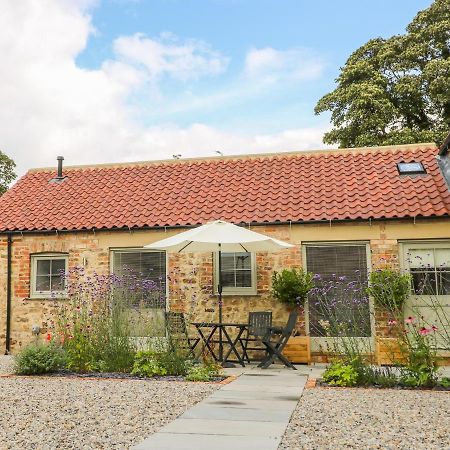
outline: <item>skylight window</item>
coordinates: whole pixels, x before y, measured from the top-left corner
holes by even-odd
[[[414,162],[401,162],[397,163],[397,167],[399,174],[404,175],[425,174],[426,174],[426,171],[422,163],[413,161]]]

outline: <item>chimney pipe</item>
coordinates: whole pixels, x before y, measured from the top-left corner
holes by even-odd
[[[60,179],[64,178],[63,175],[63,163],[64,157],[62,156],[58,156],[57,159],[58,163],[57,174],[57,178]]]

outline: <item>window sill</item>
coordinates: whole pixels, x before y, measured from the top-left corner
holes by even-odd
[[[256,292],[222,292],[222,297],[233,297],[231,296],[238,297],[242,296],[249,297],[260,297],[261,295],[260,293]],[[216,292],[211,296],[216,297],[220,294],[217,292]]]
[[[39,295],[34,295],[23,299],[26,300],[34,300],[32,301],[41,300],[67,300],[70,298],[66,295],[53,296]]]

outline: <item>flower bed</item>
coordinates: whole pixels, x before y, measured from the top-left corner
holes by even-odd
[[[21,375],[35,375],[53,373],[64,376],[78,374],[84,377],[124,378],[133,379],[158,377],[158,379],[194,381],[213,381],[222,380],[221,367],[209,360],[196,360],[190,348],[188,337],[173,335],[173,331],[166,323],[164,312],[159,306],[164,300],[164,286],[127,271],[121,278],[114,274],[104,275],[87,275],[83,268],[74,268],[62,276],[68,295],[68,299],[54,298],[54,316],[50,322],[51,328],[46,337],[46,342],[37,342],[25,348],[17,355],[15,371]]]

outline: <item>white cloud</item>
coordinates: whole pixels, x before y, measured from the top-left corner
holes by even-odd
[[[27,168],[55,165],[55,157],[60,154],[65,156],[67,164],[85,164],[103,162],[169,158],[176,152],[184,156],[213,155],[215,150],[221,150],[226,154],[301,149],[319,147],[324,129],[318,128],[293,130],[270,134],[250,135],[226,132],[201,124],[195,124],[183,128],[171,125],[154,127],[144,125],[135,118],[140,112],[129,99],[142,94],[145,98],[159,95],[155,79],[166,76],[184,80],[216,74],[226,69],[227,58],[198,41],[181,41],[168,33],[154,40],[139,34],[120,38],[114,42],[115,59],[104,62],[99,70],[87,70],[77,66],[76,59],[86,46],[88,38],[94,31],[90,15],[95,0],[2,0],[2,12],[0,16],[0,105],[0,148],[18,163],[18,172],[23,173]],[[157,109],[157,105],[149,103],[147,109]]]
[[[279,79],[304,80],[308,80],[315,79],[321,76],[325,68],[325,64],[323,60],[307,51],[302,49],[290,49],[282,51],[269,47],[258,49],[251,49],[247,54],[245,64],[245,73],[251,78],[261,78],[276,81]]]
[[[114,42],[114,49],[118,58],[133,64],[144,66],[152,78],[164,75],[169,75],[175,79],[186,80],[210,74],[214,75],[222,72],[226,69],[229,60],[218,52],[214,51],[204,42],[192,39],[182,43],[173,33],[163,33],[158,40],[150,38],[141,33],[137,33],[131,36],[124,36],[117,38]]]

